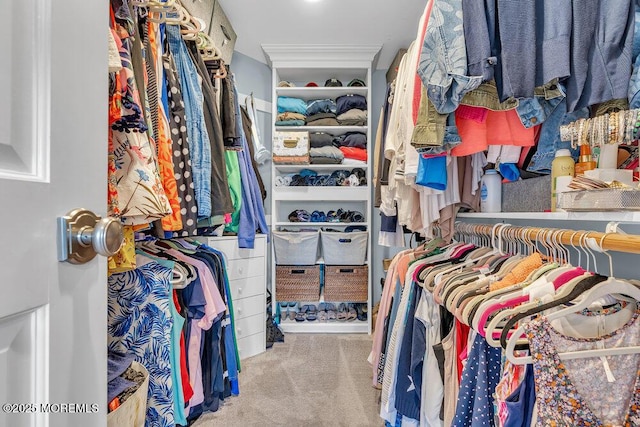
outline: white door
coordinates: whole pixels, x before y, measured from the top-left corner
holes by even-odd
[[[108,2],[104,0],[0,0],[0,90],[0,263],[0,426],[106,426],[106,298],[106,258],[98,257],[83,266],[57,262],[56,239],[56,218],[75,208],[86,208],[101,216],[106,212],[107,92],[107,52]]]

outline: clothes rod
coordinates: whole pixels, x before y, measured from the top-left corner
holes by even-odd
[[[460,222],[456,222],[456,231],[463,234],[467,233],[478,234],[489,237],[512,232],[519,238],[524,236],[533,241],[543,241],[549,238],[555,231],[554,240],[566,245],[582,246],[586,238],[592,238],[598,246],[605,250],[629,253],[640,254],[640,235],[635,235],[616,233],[605,233],[593,231],[561,229],[553,228],[541,228],[522,226],[480,224]],[[459,227],[461,224],[465,229]]]

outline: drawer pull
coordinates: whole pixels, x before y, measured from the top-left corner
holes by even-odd
[[[237,310],[240,315],[242,312],[242,308],[238,308]]]
[[[241,276],[243,274],[244,270],[241,266],[239,269],[238,267],[238,272]]]
[[[339,271],[341,273],[354,273],[355,270],[353,268],[349,269],[345,268],[340,268]]]
[[[305,274],[306,272],[306,270],[302,269],[295,269],[290,271],[291,274]]]
[[[238,293],[241,294],[242,294],[242,288],[238,288]]]
[[[242,330],[241,328],[237,328],[237,332],[239,336],[240,335],[242,334]]]

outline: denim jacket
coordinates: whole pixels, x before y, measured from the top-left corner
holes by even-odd
[[[571,60],[571,75],[566,80],[568,112],[610,100],[623,98],[627,96],[632,67],[632,50],[635,22],[635,0],[614,0],[595,2],[589,2],[589,7],[579,0],[574,0]]]
[[[455,110],[466,93],[478,87],[482,82],[482,76],[467,76],[467,54],[463,27],[462,0],[434,0],[421,51],[417,71],[424,85],[427,89],[427,94],[437,111],[442,114],[450,113]]]
[[[551,100],[552,102],[543,101],[539,104],[541,107],[537,114],[542,114],[546,115],[545,120],[541,128],[536,152],[533,156],[527,170],[531,172],[546,173],[550,173],[551,169],[551,164],[558,149],[566,148],[572,150],[572,154],[575,160],[579,154],[577,150],[571,149],[570,142],[562,141],[560,134],[560,126],[568,124],[582,118],[587,118],[589,115],[588,109],[584,108],[573,112],[568,112],[567,99],[563,97],[559,97]],[[551,106],[557,102],[555,109]],[[538,117],[534,113],[531,118]],[[522,121],[523,116],[520,116]]]

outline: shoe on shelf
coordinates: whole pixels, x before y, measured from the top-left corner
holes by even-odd
[[[355,306],[357,313],[357,320],[362,321],[367,321],[368,313],[367,314],[368,309],[366,303],[360,303],[355,305]]]
[[[313,304],[309,304],[311,305],[307,305],[308,309],[306,312],[306,320],[309,321],[315,321],[317,318],[317,309],[315,305]]]
[[[288,307],[288,319],[291,320],[295,320],[297,314],[299,310],[299,304],[296,302],[289,302]]]
[[[338,321],[346,321],[348,316],[348,312],[347,305],[344,303],[340,303],[338,307],[337,318]]]
[[[326,303],[326,306],[327,320],[331,322],[336,321],[337,319],[336,306],[332,303]]]
[[[318,304],[318,320],[323,322],[327,321],[327,314],[326,307],[326,303],[322,302]]]
[[[288,316],[288,303],[286,302],[278,302],[277,312],[278,324],[281,321],[287,320]]]
[[[309,308],[309,306],[307,305],[303,305],[299,308],[301,309],[296,313],[295,318],[296,322],[300,322],[304,321],[306,317],[306,313]]]
[[[347,321],[352,321],[357,319],[357,312],[355,306],[355,304],[349,302],[348,307]]]

